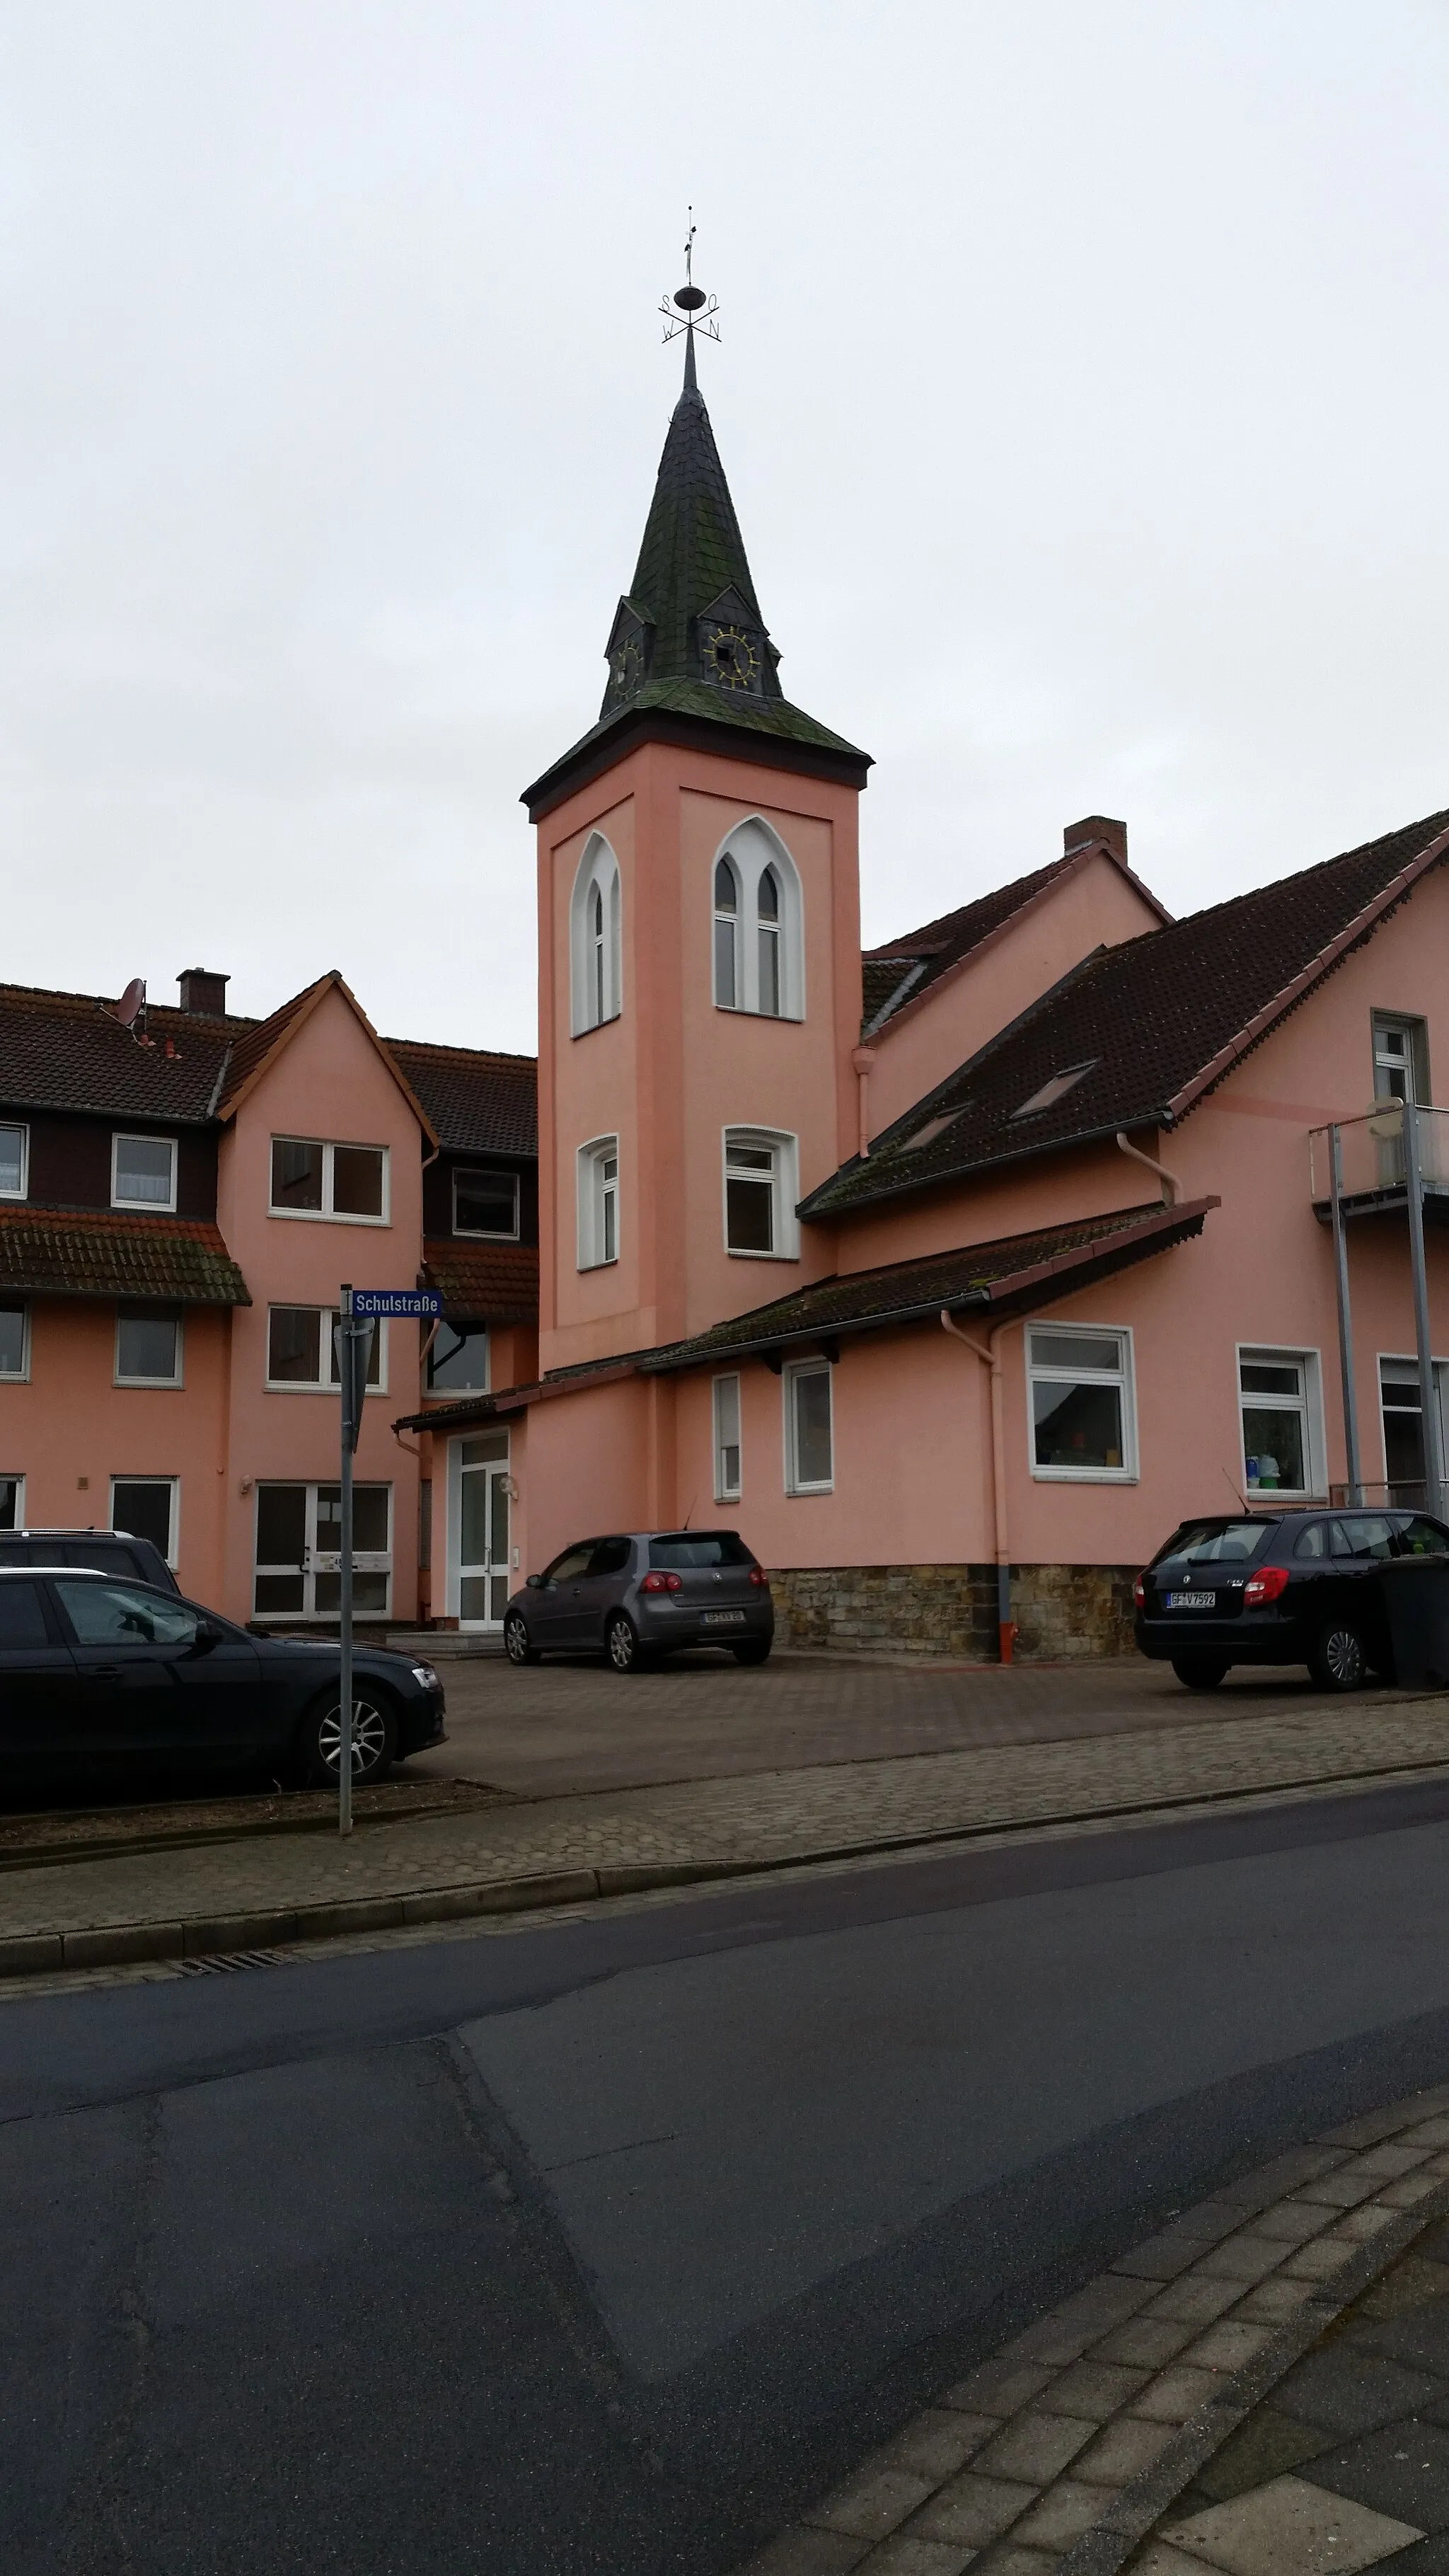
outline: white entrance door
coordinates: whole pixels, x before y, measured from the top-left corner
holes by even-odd
[[[460,1442],[458,1510],[452,1518],[457,1548],[456,1576],[459,1625],[463,1628],[499,1629],[512,1585],[510,1569],[509,1434],[500,1430]]]

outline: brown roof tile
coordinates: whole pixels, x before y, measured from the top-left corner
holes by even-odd
[[[113,1017],[114,1006],[99,997],[0,985],[0,1098],[7,1106],[80,1110],[176,1125],[203,1125],[213,1116],[229,1054],[255,1024],[241,1019],[204,1018],[168,1008],[147,1009],[143,1045]]]
[[[431,1119],[442,1146],[448,1150],[508,1153],[531,1157],[537,1154],[537,1062],[531,1057],[390,1039],[384,1041]]]
[[[1173,1125],[1406,896],[1419,875],[1449,854],[1449,813],[1441,812],[1346,854],[1091,956],[873,1142],[869,1158],[855,1157],[801,1203],[803,1214],[818,1218],[1135,1125]],[[1057,1078],[1075,1070],[1080,1076],[1038,1111],[1023,1117],[1023,1106]]]
[[[539,1259],[536,1247],[506,1244],[466,1246],[444,1239],[424,1242],[425,1283],[443,1293],[446,1315],[460,1320],[487,1321],[496,1324],[530,1322],[537,1320]]]
[[[244,1280],[215,1224],[165,1217],[38,1211],[0,1208],[0,1292],[58,1297],[148,1299],[196,1305],[238,1306],[252,1303]]]

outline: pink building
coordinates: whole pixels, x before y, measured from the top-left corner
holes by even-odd
[[[0,1526],[120,1528],[154,1539],[187,1591],[237,1617],[294,1626],[335,1622],[339,1419],[330,1330],[341,1284],[441,1288],[448,1316],[422,1366],[415,1324],[381,1326],[356,1463],[359,1615],[406,1624],[430,1608],[426,1505],[417,1445],[392,1430],[399,1407],[455,1397],[534,1370],[537,1252],[533,1061],[379,1038],[339,975],[328,975],[260,1023],[226,1014],[224,977],[195,970],[181,977],[182,1007],[150,1010],[129,1029],[96,997],[0,988]]]
[[[436,1615],[494,1626],[519,1575],[580,1536],[684,1521],[738,1523],[772,1571],[787,1634],[989,1654],[1088,1652],[1126,1642],[1132,1573],[1180,1517],[1254,1491],[1315,1498],[1349,1482],[1347,1382],[1361,1434],[1358,1483],[1421,1499],[1425,1470],[1398,1100],[1429,1104],[1433,1057],[1449,1047],[1449,815],[1439,815],[1281,882],[1175,923],[1128,867],[1125,826],[1099,816],[1070,827],[1051,865],[861,958],[856,815],[868,758],[786,701],[690,355],[632,585],[614,616],[601,718],[527,793],[538,836],[540,976],[538,1373],[408,1415],[432,1489]],[[1344,1137],[1352,1366],[1343,1375],[1323,1126],[1353,1120]],[[1427,1267],[1433,1350],[1449,1352],[1449,1274],[1432,1224]],[[1426,1106],[1417,1123],[1431,1183],[1449,1164]]]

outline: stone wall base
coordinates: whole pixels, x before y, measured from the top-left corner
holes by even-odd
[[[904,1654],[984,1662],[998,1660],[997,1576],[994,1564],[959,1564],[771,1569],[778,1643],[800,1649]],[[1017,1627],[1015,1654],[1021,1660],[1065,1660],[1129,1654],[1133,1649],[1133,1567],[1040,1563],[1012,1567],[1012,1608]]]

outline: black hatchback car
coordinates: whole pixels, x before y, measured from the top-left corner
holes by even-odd
[[[254,1636],[169,1589],[73,1567],[0,1567],[0,1784],[59,1767],[266,1768],[322,1786],[337,1779],[340,1747],[339,1648],[335,1642]],[[433,1668],[369,1646],[358,1646],[354,1656],[353,1777],[360,1784],[381,1778],[395,1760],[444,1740],[444,1694]]]
[[[1182,1523],[1135,1582],[1135,1641],[1147,1656],[1169,1660],[1179,1680],[1192,1689],[1214,1689],[1233,1664],[1307,1664],[1321,1687],[1353,1690],[1372,1672],[1392,1678],[1393,1658],[1383,1568],[1395,1559],[1449,1555],[1449,1528],[1425,1515],[1406,1511],[1326,1510],[1321,1508],[1205,1516]]]
[[[153,1540],[122,1532],[60,1528],[0,1530],[0,1568],[19,1566],[79,1567],[130,1577],[178,1593],[180,1585]]]
[[[764,1663],[773,1642],[774,1614],[768,1576],[737,1531],[719,1530],[621,1534],[574,1543],[510,1599],[504,1622],[504,1647],[514,1664],[536,1663],[544,1650],[602,1651],[612,1668],[624,1674],[679,1647],[715,1645],[729,1649],[740,1664]]]

